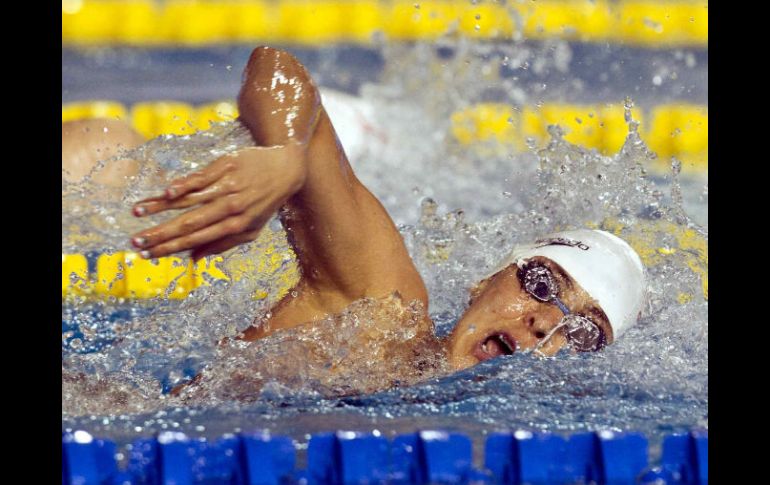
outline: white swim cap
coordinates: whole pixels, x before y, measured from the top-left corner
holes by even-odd
[[[361,98],[327,88],[320,88],[323,106],[332,122],[337,135],[349,160],[356,160],[363,155],[372,144],[382,140],[383,132],[379,125],[378,119],[374,105]]]
[[[636,322],[644,304],[646,288],[644,267],[637,253],[622,239],[605,231],[583,229],[556,233],[537,240],[534,244],[516,246],[495,273],[514,263],[519,264],[528,259],[537,256],[548,258],[563,268],[575,282],[581,286],[591,297],[597,301],[608,318],[615,339]]]

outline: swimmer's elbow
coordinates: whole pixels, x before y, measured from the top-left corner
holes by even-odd
[[[248,75],[263,69],[266,67],[272,69],[279,66],[288,69],[296,69],[304,71],[304,67],[297,58],[287,51],[280,49],[267,46],[258,46],[252,52],[247,63],[246,70],[247,75]]]
[[[254,49],[245,68],[243,82],[238,98],[238,104],[241,118],[250,130],[259,144],[270,145],[284,143],[288,138],[306,139],[311,133],[320,110],[320,95],[309,73],[299,60],[285,50],[263,46]]]
[[[292,89],[297,96],[278,100],[284,102],[291,102],[309,98],[318,94],[317,90],[307,69],[297,58],[287,51],[265,46],[261,46],[254,49],[244,70],[243,84],[239,98],[239,102],[255,96],[274,96],[284,89]]]

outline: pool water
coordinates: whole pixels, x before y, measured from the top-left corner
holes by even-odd
[[[265,428],[295,438],[301,448],[310,433],[333,429],[378,429],[388,436],[427,427],[459,430],[480,441],[490,431],[511,428],[565,432],[600,429],[636,429],[655,439],[673,430],[708,426],[707,173],[680,175],[678,162],[666,173],[641,139],[631,118],[626,144],[610,157],[564,141],[559,129],[552,129],[546,144],[517,153],[458,145],[448,134],[448,115],[461,106],[491,98],[538,103],[544,99],[597,94],[588,87],[567,89],[572,71],[578,79],[587,62],[570,44],[528,48],[459,43],[455,45],[384,46],[377,53],[383,65],[373,78],[359,79],[357,93],[373,107],[385,137],[376,138],[350,160],[360,179],[378,196],[397,224],[430,293],[430,313],[439,335],[446,335],[467,306],[468,289],[516,244],[561,228],[598,227],[620,234],[641,254],[649,273],[649,299],[641,323],[601,353],[541,359],[524,353],[498,358],[458,373],[446,373],[440,353],[425,347],[409,324],[422,309],[367,300],[335,319],[337,340],[321,325],[240,348],[217,345],[217,341],[246,327],[279,296],[276,289],[296,267],[279,223],[275,220],[256,242],[227,254],[222,269],[230,274],[268,248],[287,255],[275,271],[199,288],[183,301],[157,300],[144,303],[69,301],[62,305],[63,428],[79,428],[123,442],[164,429],[211,437],[235,430]],[[125,193],[106,193],[87,184],[63,187],[63,252],[126,251],[128,236],[141,226],[127,212],[128,204],[156,191],[163,181],[159,168],[169,175],[181,174],[251,142],[246,131],[234,121],[194,135],[157,137],[132,153],[146,167]],[[541,67],[542,75],[564,80],[551,89],[531,79],[509,92],[493,91],[497,81],[484,73],[513,54]],[[205,367],[208,374],[201,391],[175,397],[163,392]],[[695,81],[699,92],[707,91],[707,79],[698,63],[690,70],[682,63],[681,85]],[[640,90],[610,79],[604,91],[631,97]],[[417,350],[423,359],[419,375],[403,349]],[[336,58],[325,51],[318,56],[333,61],[319,70],[331,74]],[[389,366],[376,365],[383,354],[393,358]],[[226,80],[235,75],[228,69],[219,71]],[[259,290],[269,295],[261,300],[251,297]],[[345,364],[329,369],[329,361]]]

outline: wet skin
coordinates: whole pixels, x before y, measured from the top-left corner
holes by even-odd
[[[138,171],[138,166],[135,161],[126,159],[112,161],[100,168],[95,169],[98,162],[119,155],[122,151],[134,148],[145,142],[144,138],[125,122],[113,119],[89,119],[69,121],[62,123],[62,179],[70,184],[80,182],[86,175],[91,175],[93,181],[99,184],[114,187],[125,186],[127,177],[135,175]]]
[[[137,217],[169,210],[182,211],[174,219],[133,235],[131,241],[143,257],[154,258],[190,250],[194,259],[219,253],[255,239],[266,222],[277,210],[299,261],[302,277],[295,289],[272,308],[268,316],[245,331],[239,338],[249,341],[342,311],[352,302],[364,297],[380,298],[398,292],[404,301],[418,300],[428,307],[428,292],[407,251],[400,233],[381,204],[357,179],[336,136],[331,120],[324,111],[318,90],[304,67],[291,54],[267,47],[255,48],[244,71],[244,81],[238,100],[241,121],[249,128],[257,146],[220,158],[202,170],[170,182],[164,193],[136,204],[132,210]],[[480,283],[473,291],[472,303],[444,344],[453,367],[460,370],[497,355],[534,347],[563,317],[557,306],[535,300],[523,291],[513,266]],[[603,326],[611,343],[612,333],[599,307],[552,262],[543,260],[557,275],[561,290],[560,297],[571,311],[588,313]],[[565,344],[565,338],[557,332],[541,350],[550,356]],[[433,325],[426,319],[426,329]]]

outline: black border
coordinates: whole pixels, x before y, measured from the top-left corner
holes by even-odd
[[[6,23],[3,47],[4,106],[2,175],[4,203],[3,210],[3,274],[4,332],[2,385],[5,447],[12,454],[3,474],[3,483],[58,483],[61,472],[61,419],[60,338],[56,324],[62,303],[56,300],[58,280],[57,261],[60,245],[53,233],[59,225],[56,221],[61,211],[59,153],[60,104],[59,65],[61,46],[61,14],[56,3],[19,2],[3,6]],[[18,476],[18,480],[8,480],[12,476]]]

